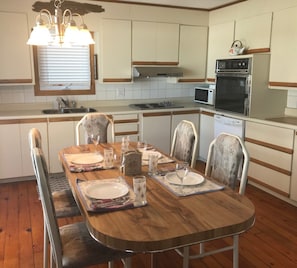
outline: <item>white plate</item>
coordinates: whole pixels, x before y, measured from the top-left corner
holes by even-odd
[[[183,183],[184,186],[192,186],[200,184],[204,182],[205,178],[201,175],[193,172],[189,172],[187,176],[184,178]],[[169,183],[177,185],[182,185],[180,180],[177,176],[175,172],[173,172],[166,174],[166,178]]]
[[[129,191],[128,187],[125,185],[121,183],[115,182],[100,182],[88,185],[85,189],[85,193],[89,198],[96,199],[113,199],[121,197],[126,195]]]
[[[73,156],[72,157],[71,161],[73,164],[84,165],[88,165],[96,164],[103,161],[103,156],[99,154],[79,154],[81,155]]]
[[[160,152],[154,151],[149,151],[151,150],[147,151],[143,151],[142,154],[142,160],[148,160],[148,155],[151,153],[157,154],[159,159],[163,156],[162,155]]]

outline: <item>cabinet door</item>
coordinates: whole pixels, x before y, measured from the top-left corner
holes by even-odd
[[[146,62],[151,64],[160,63],[168,63],[172,62],[177,64],[178,60],[179,34],[179,25],[177,24],[134,21],[132,27],[132,55],[133,63],[137,65],[137,62]]]
[[[173,137],[174,131],[177,126],[182,120],[186,120],[192,122],[194,125],[196,129],[198,135],[199,125],[199,111],[193,111],[195,112],[183,113],[173,112],[172,118],[171,129],[171,137]]]
[[[266,14],[252,17],[239,20],[236,21],[235,34],[235,40],[239,40],[242,41],[243,45],[247,46],[247,50],[256,50],[258,49],[266,52],[270,52],[271,31],[272,19],[272,13],[268,13]],[[257,29],[257,31],[254,30]]]
[[[229,55],[228,52],[232,44],[234,37],[234,30],[235,24],[234,20],[223,24],[213,25],[209,27],[208,53],[207,66],[207,76],[208,80],[213,81],[215,80],[215,69],[216,59],[223,58],[227,57]]]
[[[59,160],[58,155],[59,151],[63,148],[70,146],[73,146],[75,143],[75,121],[62,121],[58,122],[49,122],[48,127],[48,132],[49,154],[49,167],[50,173],[53,173],[62,172],[62,166]]]
[[[0,62],[5,64],[0,64],[0,84],[19,83],[32,83],[32,70],[30,48],[26,43],[28,38],[28,30],[27,15],[22,13],[0,12],[0,33],[2,37],[1,39]]]
[[[297,201],[297,133],[295,130],[294,141],[294,149],[292,164],[292,174],[291,178],[290,193],[290,199]]]
[[[199,140],[199,159],[206,162],[210,143],[213,141],[214,137],[214,114],[203,111],[202,111],[200,115],[200,121]]]
[[[103,21],[102,44],[101,54],[102,63],[101,67],[102,71],[102,76],[103,82],[129,82],[132,80],[131,76],[131,21],[125,20],[113,20],[105,19]]]
[[[140,123],[139,114],[118,114],[113,116],[115,132],[115,142],[120,142],[124,136],[129,136],[130,141],[134,141],[136,142],[140,140],[141,140],[140,135],[141,135],[140,130]]]
[[[22,164],[21,145],[20,128],[19,124],[4,124],[0,126],[0,131],[1,135],[0,144],[0,179],[4,179],[9,178],[18,177],[22,176]]]
[[[296,15],[297,11],[297,7],[291,7],[291,8],[278,11],[274,13],[273,18],[272,34],[271,43],[271,54],[270,71],[269,82],[270,86],[278,88],[290,87],[291,88],[297,88],[297,79],[296,75],[297,69],[296,65],[297,57],[296,49],[297,45],[297,17]]]
[[[184,76],[183,79],[200,79],[204,81],[206,76],[206,68],[207,46],[207,40],[208,28],[206,27],[193,26],[185,25],[181,25],[180,28],[179,66],[183,68],[184,72]]]
[[[163,151],[165,153],[169,153],[170,151],[171,137],[171,114],[169,113],[146,113],[144,114],[143,115],[143,121],[142,129],[143,137],[143,141],[145,141],[149,144],[151,144],[156,147]]]
[[[47,128],[47,123],[45,122],[41,122],[39,123],[28,123],[20,124],[20,134],[21,146],[22,168],[22,175],[25,176],[29,176],[34,175],[33,167],[32,165],[31,154],[28,140],[28,136],[30,129],[35,128],[37,128],[40,132],[42,139],[42,149],[48,164],[48,149]]]

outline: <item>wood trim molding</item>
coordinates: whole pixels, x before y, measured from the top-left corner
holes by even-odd
[[[213,83],[217,80],[214,78],[207,78],[207,82],[213,82]]]
[[[114,124],[123,124],[134,123],[138,123],[139,121],[139,119],[137,118],[135,119],[126,119],[118,120],[114,120]]]
[[[205,111],[200,111],[200,114],[203,114],[208,116],[212,116],[212,117],[216,114],[211,112]]]
[[[115,132],[115,136],[122,136],[135,135],[139,135],[139,131],[127,131],[125,132]]]
[[[48,121],[47,118],[32,118],[28,119],[8,119],[0,120],[0,125],[14,124],[18,124],[35,123],[41,123],[45,122],[46,123]]]
[[[205,79],[193,78],[179,78],[178,81],[179,82],[189,83],[200,82],[205,82]]]
[[[198,110],[188,110],[186,111],[174,111],[173,110],[172,115],[176,115],[191,114],[200,114],[200,111]]]
[[[28,84],[33,83],[33,80],[31,79],[0,79],[0,84]]]
[[[58,122],[73,121],[80,121],[78,120],[82,119],[83,116],[79,116],[75,117],[51,117],[47,120],[50,122]]]
[[[178,62],[167,62],[151,61],[134,61],[133,60],[132,65],[156,65],[161,66],[163,65],[176,66],[180,63]]]
[[[149,113],[143,113],[143,117],[147,117],[160,116],[167,116],[173,114],[170,112],[153,112]]]
[[[270,52],[270,48],[257,48],[255,49],[249,49],[244,53],[249,54],[265,53],[269,53]]]
[[[288,176],[291,176],[292,174],[292,172],[288,170],[283,169],[281,168],[268,163],[257,159],[252,157],[250,157],[250,161],[254,163],[258,164],[262,166],[278,172]]]
[[[103,78],[103,82],[132,82],[132,78]]]
[[[269,86],[282,87],[297,87],[297,82],[281,82],[273,81],[269,81]]]
[[[265,147],[275,150],[290,154],[293,154],[293,149],[288,148],[280,146],[275,145],[270,143],[268,143],[254,139],[246,137],[245,136],[245,141],[248,142],[259,145]]]
[[[249,180],[255,183],[265,187],[266,188],[273,191],[274,192],[286,197],[289,197],[289,193],[287,193],[276,188],[261,181],[257,179],[250,176],[248,176],[248,180]]]

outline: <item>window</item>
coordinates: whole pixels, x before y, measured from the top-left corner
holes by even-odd
[[[94,71],[94,45],[88,46],[74,46],[70,47],[50,46],[34,46],[33,49],[34,60],[35,80],[35,85],[34,90],[36,96],[63,95],[78,95],[95,94]]]

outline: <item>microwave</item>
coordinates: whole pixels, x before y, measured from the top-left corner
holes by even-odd
[[[195,96],[194,101],[200,103],[210,105],[214,105],[215,91],[215,89],[214,88],[210,86],[211,87],[195,87]]]

